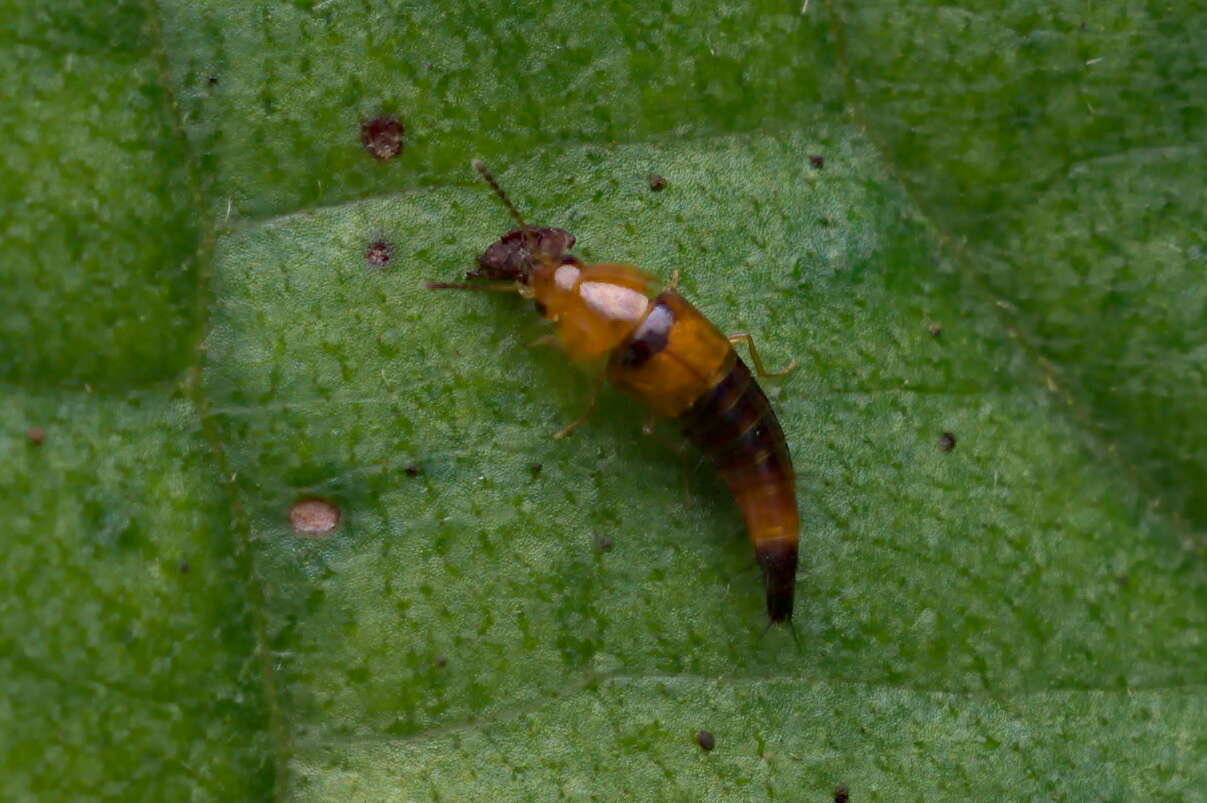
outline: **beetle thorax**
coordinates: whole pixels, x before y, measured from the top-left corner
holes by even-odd
[[[565,256],[556,262],[549,261],[537,267],[532,276],[534,299],[542,306],[545,316],[557,323],[557,336],[571,357],[585,361],[601,357],[614,348],[644,319],[650,308],[650,278],[633,267],[608,263],[586,264],[573,257]]]

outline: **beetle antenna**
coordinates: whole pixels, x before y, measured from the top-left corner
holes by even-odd
[[[438,282],[430,281],[425,282],[425,287],[430,290],[444,289],[511,293],[516,291],[516,286],[514,282],[498,283],[482,283],[478,284]]]
[[[536,238],[534,233],[485,165],[480,159],[474,158],[471,162],[472,167],[481,175],[504,205],[511,217],[517,222],[524,234],[533,257],[536,258]]]

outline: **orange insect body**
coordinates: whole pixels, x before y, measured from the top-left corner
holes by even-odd
[[[529,228],[480,162],[474,164],[522,227],[501,240],[479,260],[481,270],[469,275],[511,280],[509,285],[429,284],[434,289],[508,289],[533,300],[542,314],[554,323],[557,342],[570,358],[586,363],[602,363],[609,382],[647,407],[654,416],[678,420],[687,438],[713,459],[742,513],[764,575],[768,616],[773,623],[789,620],[792,614],[799,527],[792,465],[782,430],[767,399],[728,339],[672,287],[661,287],[656,280],[632,266],[610,263],[586,264],[564,251],[574,238],[562,230]]]
[[[555,331],[561,346],[570,358],[582,362],[591,362],[606,355],[617,347],[646,316],[649,304],[648,292],[653,280],[632,266],[608,263],[584,264],[573,258],[557,260],[541,260],[531,272],[531,296],[544,311],[544,315],[555,323]]]

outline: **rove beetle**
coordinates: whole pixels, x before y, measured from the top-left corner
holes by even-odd
[[[634,266],[614,263],[585,263],[569,253],[575,238],[563,229],[529,227],[480,159],[472,162],[519,226],[497,241],[479,259],[479,268],[466,276],[487,281],[458,283],[428,282],[429,289],[515,292],[534,302],[539,313],[554,323],[554,333],[536,342],[557,344],[574,361],[598,368],[587,412],[553,436],[561,439],[584,421],[594,407],[596,392],[604,378],[646,407],[650,415],[644,431],[651,432],[654,417],[678,420],[685,437],[711,458],[741,510],[764,577],[769,623],[791,623],[799,536],[794,470],[783,432],[767,398],[732,344],[746,342],[759,376],[783,376],[793,369],[795,362],[777,374],[765,370],[749,333],[725,336],[676,290],[678,272],[667,287]]]

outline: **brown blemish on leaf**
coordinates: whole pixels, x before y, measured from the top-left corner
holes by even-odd
[[[812,155],[808,158],[812,167],[819,170],[824,167],[824,157],[820,155]]]
[[[361,143],[369,153],[379,160],[387,160],[397,157],[403,149],[405,131],[401,122],[392,116],[381,116],[361,123]]]
[[[421,473],[421,469],[416,465],[412,464],[407,466],[403,469],[405,474],[409,477],[413,477],[417,476]]]
[[[933,336],[938,337],[942,333],[943,329],[942,325],[936,322],[934,323],[930,323],[927,328],[929,333]]]
[[[300,536],[314,537],[327,535],[334,531],[340,522],[340,509],[329,501],[317,498],[306,498],[296,501],[289,509],[289,521],[295,533]]]
[[[838,786],[834,788],[833,797],[834,803],[849,803],[849,791],[847,787],[843,786]]]
[[[648,185],[651,190],[657,192],[665,188],[667,183],[664,177],[656,173],[650,173],[648,177]]]
[[[705,751],[712,751],[715,747],[715,738],[713,734],[706,730],[701,730],[696,735],[696,743]]]
[[[957,440],[953,433],[949,432],[943,432],[939,439],[939,445],[942,451],[947,452],[951,452],[956,447]]]
[[[378,268],[384,268],[390,261],[392,257],[392,248],[391,244],[383,240],[378,240],[371,243],[366,250],[365,255],[365,260],[371,267]]]
[[[42,445],[45,439],[45,433],[43,429],[39,427],[30,427],[27,432],[27,438],[30,443],[34,445]]]

